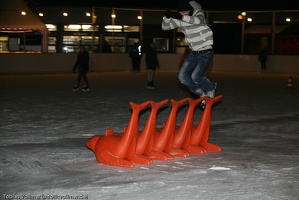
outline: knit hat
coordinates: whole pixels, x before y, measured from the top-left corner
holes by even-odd
[[[189,4],[190,0],[179,0],[178,2],[178,6],[177,8],[178,12],[183,11],[193,10],[193,8],[190,4],[190,2]]]

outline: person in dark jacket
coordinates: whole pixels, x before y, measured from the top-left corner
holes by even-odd
[[[112,50],[110,44],[106,41],[105,41],[102,49],[102,53],[112,53]]]
[[[261,69],[262,71],[266,71],[267,68],[266,65],[268,55],[266,51],[267,50],[262,49],[259,55],[258,59],[261,64]]]
[[[81,78],[83,77],[84,83],[83,88],[82,86],[82,91],[89,91],[89,86],[87,78],[87,73],[89,70],[89,54],[87,50],[82,46],[80,46],[80,50],[77,55],[77,59],[76,62],[73,67],[73,71],[76,71],[77,67],[78,69],[78,75],[77,80],[73,88],[74,91],[77,91],[80,85]]]
[[[146,68],[148,72],[148,76],[147,77],[148,81],[147,85],[147,89],[155,89],[156,87],[153,80],[154,78],[155,70],[160,68],[160,67],[156,51],[155,47],[153,43],[151,43],[149,48],[146,53],[145,61],[146,65]]]
[[[132,47],[130,51],[129,56],[131,58],[132,66],[132,71],[139,72],[140,70],[140,65],[142,54],[141,50],[141,46],[137,43],[135,43],[133,47]]]

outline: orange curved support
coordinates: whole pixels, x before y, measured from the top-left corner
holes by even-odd
[[[222,94],[212,98],[205,97],[206,105],[206,107],[198,124],[195,128],[192,129],[190,144],[194,146],[200,145],[198,146],[202,147],[207,150],[216,151],[218,152],[221,151],[221,147],[217,145],[209,143],[208,142],[210,134],[211,120],[211,113],[213,104],[217,101],[222,98]]]
[[[103,164],[106,164],[114,166],[125,167],[131,168],[135,165],[133,163],[145,163],[150,164],[152,159],[143,156],[135,155],[136,145],[137,145],[136,140],[138,133],[138,120],[140,111],[150,103],[150,100],[139,105],[132,102],[130,102],[132,109],[132,113],[131,118],[128,125],[125,129],[124,133],[121,134],[113,133],[112,129],[106,130],[105,136],[98,137],[96,136],[93,137],[86,142],[86,146],[93,149],[96,156],[97,161]]]
[[[202,153],[201,149],[196,149],[196,147],[191,148],[190,146],[191,130],[193,128],[194,114],[195,107],[204,99],[200,98],[195,100],[188,98],[189,105],[188,110],[185,116],[181,125],[177,129],[176,127],[173,145],[174,148],[181,149],[186,151],[178,154],[175,154],[175,156],[183,157],[190,156],[190,153],[196,153],[200,152]]]
[[[159,157],[159,152],[153,152],[154,138],[156,131],[157,113],[159,109],[160,108],[168,102],[168,100],[167,99],[157,103],[150,101],[151,107],[151,112],[149,117],[144,128],[139,135],[137,139],[137,143],[136,152],[134,152],[138,155],[142,155],[152,158],[150,159],[155,159]],[[163,154],[164,155],[165,154],[161,152],[161,154]]]
[[[154,140],[154,145],[153,150],[157,152],[165,152],[164,156],[159,157],[159,159],[164,160],[173,160],[173,155],[172,157],[171,152],[175,152],[177,150],[172,147],[173,146],[174,130],[175,132],[176,123],[177,111],[179,107],[187,101],[187,98],[177,101],[173,100],[175,99],[171,99],[172,106],[171,111],[169,115],[167,120],[164,125],[161,129],[157,129],[156,132]],[[181,151],[183,150],[179,150],[177,151]]]

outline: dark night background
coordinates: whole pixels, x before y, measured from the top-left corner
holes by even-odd
[[[177,6],[178,0],[24,0],[30,8],[39,7],[46,7],[50,9],[53,7],[96,7],[119,8],[145,9],[172,10],[176,10]],[[195,0],[202,5],[204,11],[266,11],[285,11],[282,13],[287,13],[292,10],[299,10],[299,0],[286,0],[282,1],[262,0]],[[214,23],[210,25],[215,33],[214,38],[215,42],[214,47],[215,53],[230,54],[238,54],[242,52],[241,39],[242,32],[241,23]],[[245,54],[255,54],[259,51],[260,37],[268,37],[270,42],[272,37],[269,33],[250,34],[245,35],[245,40],[243,49]],[[146,44],[158,35],[167,38],[172,38],[172,32],[165,32],[161,30],[160,23],[154,24],[146,24],[143,28],[144,33],[148,33],[143,38],[143,42]],[[294,22],[279,35],[298,35],[298,20],[294,20]],[[296,44],[291,44],[294,46],[286,48],[280,47],[276,45],[276,50],[275,54],[298,54],[296,53],[290,53],[288,49],[296,48]],[[51,23],[55,23],[53,20],[55,16],[44,22]],[[177,33],[177,37],[184,37],[181,33]],[[272,15],[268,20],[268,21],[272,21]],[[262,20],[266,19],[264,15],[261,19]],[[268,51],[272,51],[270,45]],[[294,15],[299,15],[296,11]],[[58,37],[54,34],[53,32],[53,37]],[[294,19],[298,19],[298,17],[293,17]],[[222,21],[226,21],[225,17]],[[276,43],[278,43],[278,39],[276,39]],[[62,49],[62,47],[58,47],[58,49]],[[288,50],[279,50],[281,49],[286,49]],[[171,42],[170,45],[174,45]],[[282,46],[286,43],[285,41]]]
[[[178,0],[46,0],[26,0],[26,2],[32,6],[36,5],[37,6],[92,6],[105,7],[126,8],[130,8],[167,9],[175,9],[177,4]],[[204,10],[299,10],[299,1],[297,0],[271,1],[273,0],[249,0],[245,1],[235,0],[197,0],[202,6]]]

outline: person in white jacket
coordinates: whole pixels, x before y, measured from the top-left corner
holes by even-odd
[[[215,96],[216,84],[208,79],[205,75],[212,61],[214,53],[213,52],[213,33],[209,26],[206,23],[204,13],[200,4],[195,1],[185,0],[179,0],[178,7],[178,12],[166,11],[162,23],[162,30],[166,31],[171,30],[177,28],[181,28],[182,32],[184,33],[186,42],[191,50],[192,51],[186,59],[181,68],[179,72],[178,77],[179,81],[184,85],[188,87],[190,91],[198,97],[206,96],[212,98]]]

